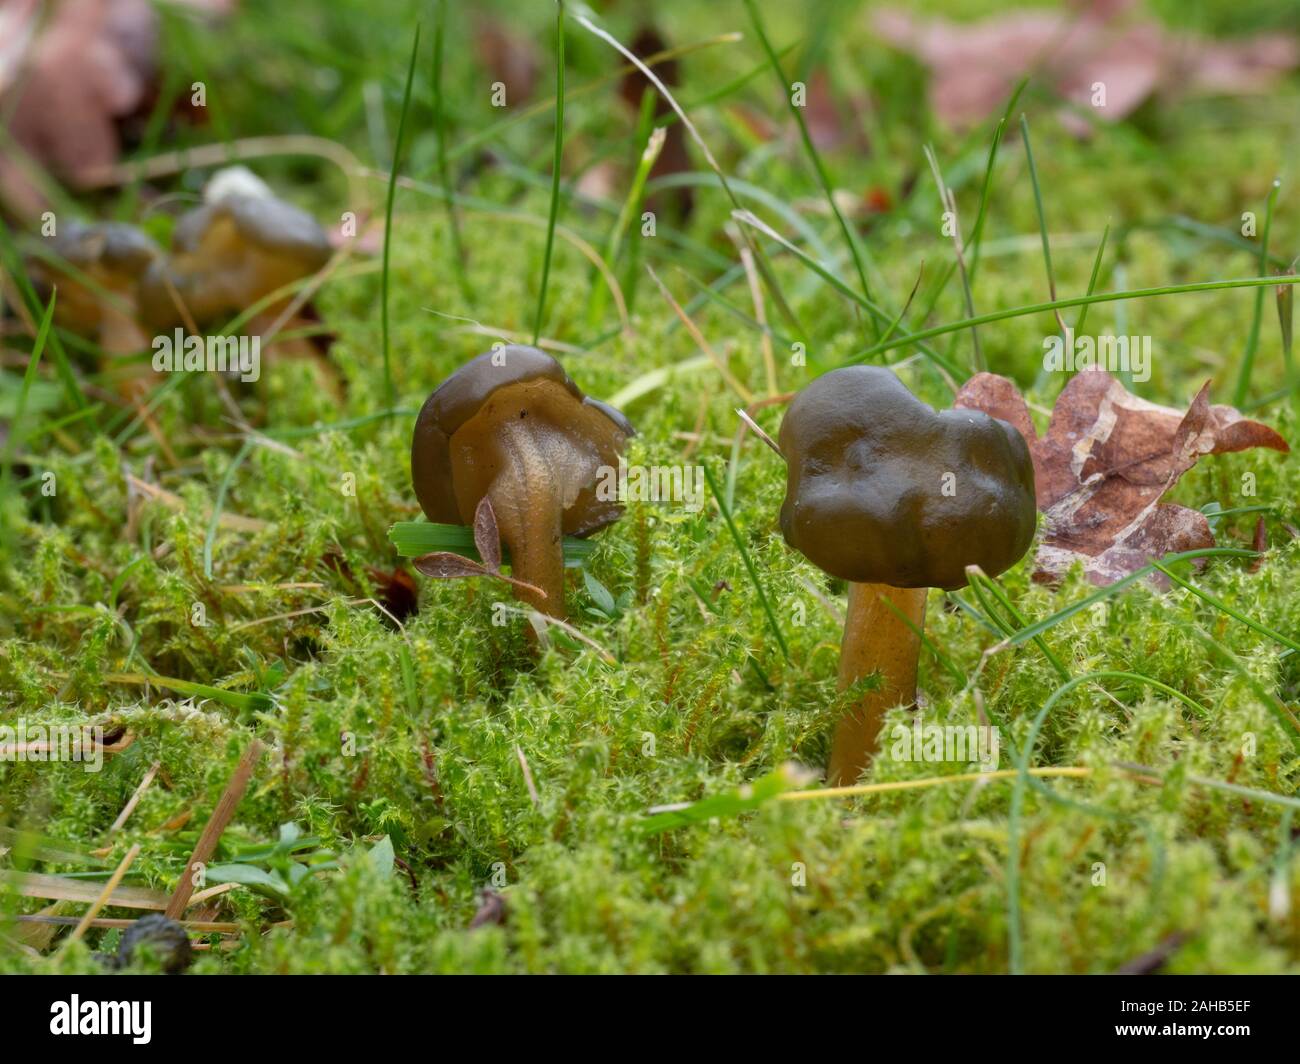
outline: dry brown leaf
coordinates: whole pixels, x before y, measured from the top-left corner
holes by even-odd
[[[490,569],[476,561],[451,552],[438,551],[426,554],[415,558],[412,563],[419,572],[433,579],[456,579],[489,576],[494,575]]]
[[[489,888],[483,891],[479,906],[469,925],[471,930],[486,926],[500,926],[506,923],[507,910],[505,898],[499,893]]]
[[[116,124],[143,105],[155,74],[158,17],[148,0],[67,0],[57,6],[45,28],[34,38],[18,68],[3,104],[13,110],[8,132],[30,161],[75,187],[81,173],[116,162],[121,146]],[[42,196],[19,161],[6,157],[0,161],[0,190],[16,211],[30,210],[42,203]]]
[[[988,372],[975,375],[959,392],[953,406],[982,410],[1013,425],[1027,440],[1034,463],[1038,506],[1047,520],[1036,560],[1035,578],[1054,581],[1078,561],[1093,584],[1109,585],[1167,553],[1214,546],[1215,540],[1203,513],[1160,500],[1201,456],[1264,447],[1288,453],[1288,444],[1270,427],[1246,419],[1232,407],[1209,404],[1207,381],[1185,413],[1139,399],[1103,370],[1088,370],[1074,376],[1058,397],[1046,435],[1037,435],[1024,400],[1013,382]]]
[[[504,24],[483,14],[475,18],[474,33],[475,46],[480,60],[494,81],[499,81],[505,86],[505,106],[512,108],[527,102],[535,91],[541,65],[538,47],[532,38],[506,28]]]
[[[1104,121],[1119,121],[1156,93],[1250,93],[1265,90],[1300,61],[1300,46],[1294,38],[1277,32],[1225,42],[1174,31],[1140,14],[1139,5],[1124,0],[1084,0],[1075,11],[1013,10],[976,22],[956,23],[941,19],[921,19],[899,9],[880,9],[873,15],[873,28],[883,40],[918,57],[931,71],[930,100],[937,117],[956,127],[970,127],[1001,109],[1020,78],[1028,73],[1040,78],[1065,100]],[[1078,134],[1086,133],[1089,125],[1076,110],[1063,113],[1063,119]],[[1105,106],[1093,105],[1094,85],[1105,86]]]
[[[513,587],[545,597],[546,593],[541,588],[503,573],[497,568],[491,568],[479,562],[451,552],[432,552],[413,559],[412,564],[421,573],[433,579],[454,579],[487,577],[503,581]],[[481,506],[476,513],[476,539],[478,531],[478,520],[484,512]],[[495,518],[492,514],[493,527],[495,527]],[[487,512],[491,514],[490,506]]]
[[[475,546],[486,568],[495,573],[501,568],[502,556],[499,529],[490,499],[485,495],[477,505],[474,518],[473,530]]]
[[[0,105],[8,119],[8,131],[20,152],[0,156],[0,200],[19,217],[32,217],[46,207],[41,174],[42,170],[74,188],[117,162],[125,140],[142,131],[146,120],[157,103],[159,18],[150,0],[0,0]],[[234,9],[237,0],[175,0],[206,16],[222,16]],[[186,92],[175,103],[175,114],[196,122],[205,121],[205,110],[191,106]]]

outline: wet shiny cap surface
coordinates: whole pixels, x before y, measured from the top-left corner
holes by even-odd
[[[599,466],[616,466],[625,440],[636,433],[625,415],[604,403],[585,396],[554,357],[530,346],[510,345],[477,356],[453,373],[428,397],[418,416],[412,442],[412,478],[416,494],[427,517],[437,523],[471,524],[475,506],[500,471],[503,439],[513,437],[514,451],[525,459],[534,477],[564,483],[564,532],[574,535],[585,535],[616,520],[622,510],[616,503],[596,498],[593,481]]]
[[[1037,526],[1033,469],[1027,445],[1013,426],[973,410],[936,411],[916,398],[889,369],[855,365],[832,371],[814,380],[792,402],[780,429],[779,444],[788,464],[787,490],[779,518],[786,542],[827,573],[854,582],[952,589],[966,585],[965,566],[976,564],[992,576],[1005,571],[1027,552]]]
[[[178,220],[173,235],[171,256],[154,261],[140,282],[141,315],[152,328],[165,329],[183,321],[175,301],[177,297],[200,325],[231,317],[275,291],[320,269],[331,255],[327,234],[309,213],[272,197],[232,194],[188,212]]]

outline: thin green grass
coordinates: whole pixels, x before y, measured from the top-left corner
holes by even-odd
[[[543,255],[540,284],[533,330],[533,345],[538,344],[543,328],[547,293],[551,269],[555,229],[559,211],[561,192],[561,169],[564,139],[564,107],[565,33],[564,29],[565,11],[564,0],[557,0],[555,40],[556,60],[556,111],[554,127],[554,148],[551,179],[551,195],[547,223],[545,248]]]
[[[444,77],[444,49],[446,14],[449,0],[435,0],[431,85],[433,96],[433,125],[438,173],[446,207],[453,263],[461,293],[467,304],[473,304],[474,292],[469,280],[467,269],[468,260],[463,242],[460,219],[453,197],[454,190],[447,153],[447,111],[443,85]]]
[[[1148,390],[1153,401],[1198,385],[1249,308],[1214,289],[1278,286],[1284,382],[1291,383],[1289,247],[1292,219],[1279,209],[1267,242],[1189,217],[1233,218],[1236,181],[1166,182],[1222,144],[1221,156],[1288,173],[1286,145],[1249,119],[1208,132],[1192,100],[1074,143],[1053,118],[1059,101],[1034,91],[1034,152],[1053,165],[1014,194],[994,187],[1018,160],[999,151],[1023,85],[997,118],[961,137],[925,120],[913,64],[876,47],[839,3],[816,5],[806,38],[775,51],[748,28],[742,4],[700,10],[672,92],[688,105],[658,119],[707,133],[709,167],[650,180],[642,149],[655,100],[634,117],[612,88],[635,65],[578,36],[559,63],[563,82],[490,110],[470,14],[438,3],[429,97],[407,85],[387,175],[387,231],[397,186],[418,193],[381,265],[356,254],[314,294],[345,398],[323,395],[307,364],[269,358],[257,387],[231,389],[239,416],[196,374],[175,374],[137,407],[121,404],[96,344],[64,333],[17,288],[36,343],[11,330],[1,493],[11,540],[0,558],[0,687],[13,711],[33,719],[115,721],[134,742],[91,777],[53,765],[0,765],[0,829],[37,828],[51,862],[91,852],[154,760],[167,769],[112,845],[144,844],[134,870],[141,883],[173,882],[241,750],[253,736],[274,746],[222,844],[253,881],[279,877],[270,897],[240,888],[218,902],[246,931],[237,950],[204,951],[199,971],[1113,971],[1180,928],[1193,934],[1171,970],[1294,971],[1295,937],[1263,900],[1292,889],[1297,726],[1294,463],[1274,454],[1216,456],[1184,476],[1175,498],[1205,514],[1223,547],[1169,556],[1110,587],[1035,584],[1029,561],[932,603],[920,635],[924,722],[997,727],[1007,771],[878,758],[858,788],[814,789],[836,707],[837,589],[772,534],[784,471],[734,451],[734,401],[665,306],[642,298],[624,321],[604,322],[606,272],[553,246],[580,240],[608,269],[683,273],[693,288],[687,312],[733,368],[754,353],[761,328],[724,229],[742,201],[779,226],[754,237],[777,344],[806,343],[810,363],[781,365],[780,384],[792,390],[854,354],[867,315],[875,359],[917,366],[917,393],[930,402],[966,377],[965,328],[994,369],[1018,380],[1038,415],[1059,380],[1041,373],[1031,314],[1075,306],[1080,331],[1095,304],[1156,294],[1207,293],[1143,306],[1144,326],[1172,341]],[[576,636],[552,626],[544,652],[530,655],[523,614],[476,585],[419,580],[416,598],[396,580],[364,600],[333,558],[357,574],[441,549],[477,559],[471,529],[412,520],[407,392],[434,386],[481,347],[483,330],[527,338],[534,329],[552,341],[583,390],[627,407],[639,430],[629,462],[699,462],[718,512],[641,502],[594,538],[564,541]],[[306,131],[352,150],[367,143],[365,86],[390,83],[410,45],[388,0],[338,0],[306,24],[288,15],[282,37],[240,14],[241,48],[204,52],[203,73],[222,89],[222,130]],[[805,81],[822,72],[872,150],[807,148],[813,113],[795,114],[809,167],[790,155],[788,111],[768,90],[789,66]],[[963,277],[935,227],[929,188],[913,181],[930,142],[949,196],[974,208]],[[1294,426],[1258,316],[1248,403],[1289,436]],[[325,219],[339,191],[306,160],[265,159],[268,179]],[[115,934],[92,932],[87,945],[36,958],[0,944],[3,971],[89,971]],[[645,196],[698,188],[692,217],[637,240],[630,224]],[[286,825],[339,858],[296,888],[276,843]],[[1085,296],[1026,307],[1043,252],[1051,281]],[[508,12],[550,59],[551,8]],[[467,929],[489,885],[508,907],[506,924]],[[1170,286],[1172,279],[1228,276],[1247,250],[1258,278]],[[890,195],[889,209],[835,210],[868,187]],[[1244,550],[1255,515],[1267,515],[1272,550]],[[790,33],[786,13],[752,4],[762,31]],[[474,332],[427,312],[461,298]],[[274,52],[277,95],[260,79],[255,44]],[[0,919],[46,904],[2,892]],[[1122,871],[1103,892],[1087,882],[1094,861]],[[232,508],[266,525],[247,533],[222,520]],[[1234,490],[1244,468],[1258,475],[1258,499]],[[357,471],[356,496],[340,496],[337,470]],[[168,493],[158,500],[130,490],[128,476]],[[209,603],[208,625],[189,624],[193,602]],[[590,192],[597,165],[617,182]],[[383,368],[373,333],[382,300]],[[58,495],[31,490],[55,472]],[[635,25],[611,8],[610,31]]]
[[[384,379],[384,389],[387,405],[395,405],[395,390],[392,372],[390,348],[389,298],[393,211],[396,195],[397,181],[403,155],[404,140],[418,50],[421,26],[418,22],[415,29],[405,84],[394,149],[389,175],[385,212],[385,222],[381,279],[381,327]]]
[[[836,201],[827,170],[810,134],[801,108],[795,104],[793,94],[781,68],[780,60],[767,35],[754,0],[744,0],[751,23],[775,74],[798,129],[804,149],[812,164],[824,196],[844,239],[855,267],[864,298],[870,303],[872,296],[859,243]],[[868,316],[877,340],[880,335],[877,317],[873,314]]]
[[[876,344],[853,355],[849,362],[862,362],[886,351],[913,343],[917,343],[964,329],[1020,317],[1103,303],[1150,298],[1158,296],[1296,284],[1300,282],[1300,275],[1246,278],[1223,281],[1206,281],[1070,297],[987,313],[959,321],[930,327]]]
[[[732,539],[743,561],[745,569],[753,586],[769,628],[787,664],[792,663],[789,649],[784,635],[773,611],[761,579],[742,537],[735,523],[731,510],[725,502],[723,493],[719,489],[713,472],[706,463],[702,468],[709,487],[723,517]]]
[[[1248,399],[1263,317],[1264,290],[1260,289],[1256,293],[1253,315],[1233,394],[1233,404],[1242,406]],[[1267,273],[1269,257],[1269,244],[1275,204],[1280,187],[1280,180],[1276,179],[1271,184],[1266,203],[1264,224],[1260,239],[1258,271],[1261,275]]]

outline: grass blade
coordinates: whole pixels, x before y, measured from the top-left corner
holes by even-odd
[[[1246,401],[1249,391],[1254,362],[1258,346],[1263,313],[1264,293],[1262,289],[1257,291],[1251,326],[1242,360],[1234,393],[1233,404],[1239,407]],[[1259,274],[1267,273],[1269,255],[1268,249],[1273,212],[1281,180],[1274,179],[1266,203],[1264,227],[1261,235],[1259,257]]]
[[[1286,636],[1250,618],[1172,572],[1159,562],[1153,562],[1152,566],[1171,580],[1203,601],[1262,635],[1296,652],[1300,652],[1300,644]]]
[[[799,130],[805,151],[811,161],[826,200],[838,224],[852,257],[864,297],[871,300],[871,293],[858,242],[846,220],[835,199],[827,171],[808,130],[801,108],[795,105],[790,89],[780,65],[780,61],[767,35],[753,0],[745,0],[745,5],[754,28],[780,85]],[[874,313],[869,316],[876,339],[880,337],[879,321]]]
[[[1057,311],[1065,308],[1089,306],[1095,304],[1189,293],[1300,284],[1300,275],[1289,274],[1284,276],[1243,278],[1223,281],[1210,281],[1101,293],[1060,299],[987,313],[974,317],[905,334],[893,339],[885,340],[853,355],[848,362],[861,362],[879,353],[965,329],[1017,317]]]
[[[417,22],[406,80],[387,192],[381,280],[381,320],[383,361],[386,402],[388,406],[394,405],[394,388],[391,370],[389,312],[390,262],[393,212],[399,167],[401,162],[405,131],[420,35],[420,26]]]
[[[451,552],[476,561],[483,561],[474,545],[473,530],[467,526],[442,524],[421,521],[404,521],[393,524],[389,530],[389,538],[401,557],[416,557],[435,552]],[[567,568],[580,568],[595,549],[595,541],[565,535],[563,542],[564,563]],[[510,554],[506,551],[503,555],[503,562],[508,563]]]
[[[1107,244],[1110,230],[1109,221],[1104,230],[1094,261],[1086,294],[1090,296],[1095,292],[1099,276],[1101,264]],[[1084,305],[1081,309],[1074,329],[1075,335],[1081,335],[1090,309],[1090,305]]]
[[[1057,297],[1057,290],[1050,250],[1050,244],[1040,186],[1030,140],[1027,118],[1022,112],[1020,119],[1020,126],[1036,208],[1050,297],[1054,302]],[[1058,310],[1055,315],[1063,337],[1066,332],[1066,327]]]
[[[785,640],[748,551],[736,526],[729,507],[725,503],[723,495],[719,490],[715,477],[707,463],[702,466],[707,481],[743,561],[767,619],[769,626],[786,662],[792,663]]]
[[[536,345],[541,335],[554,241],[554,234],[559,209],[561,168],[563,145],[565,44],[564,39],[564,0],[557,0],[556,33],[556,110],[551,192],[546,241],[532,343]]]
[[[21,383],[4,448],[3,458],[0,462],[7,479],[11,465],[13,450],[17,443],[19,426],[24,413],[26,404],[47,339],[50,334],[51,324],[57,297],[57,289],[51,295],[50,301],[43,314]]]
[[[0,259],[19,287],[22,297],[34,319],[41,315],[41,304],[23,265],[22,257],[5,222],[0,217]],[[88,407],[88,401],[82,392],[56,329],[49,332],[48,341],[57,372],[71,403],[80,411]]]
[[[447,210],[454,263],[461,292],[467,303],[473,302],[473,291],[467,276],[467,258],[461,234],[459,213],[455,205],[446,145],[446,115],[443,89],[444,43],[447,0],[437,0],[435,11],[432,76],[432,87],[434,114],[433,119],[437,168]]]

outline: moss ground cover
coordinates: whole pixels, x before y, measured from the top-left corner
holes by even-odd
[[[78,420],[47,351],[38,368],[0,502],[0,724],[111,723],[134,737],[96,773],[74,763],[0,763],[0,867],[103,880],[136,843],[127,883],[171,892],[240,755],[255,736],[268,746],[214,861],[242,884],[211,902],[240,935],[205,934],[196,972],[1109,972],[1178,935],[1169,972],[1279,972],[1300,969],[1300,868],[1291,831],[1300,771],[1296,462],[1263,450],[1206,459],[1181,479],[1172,499],[1212,514],[1220,547],[1250,549],[1262,515],[1268,552],[1173,568],[1196,591],[1137,581],[1011,646],[1000,623],[1030,626],[1097,592],[1077,575],[1054,588],[1032,582],[1028,559],[998,579],[1014,615],[987,594],[931,592],[919,683],[925,722],[1000,728],[1001,767],[1075,767],[1059,777],[969,779],[970,763],[877,760],[858,795],[788,798],[821,785],[790,764],[822,769],[839,701],[835,679],[844,589],[786,546],[775,523],[786,485],[783,463],[751,435],[736,447],[737,406],[803,385],[872,346],[898,313],[907,332],[1050,299],[1039,224],[1050,238],[1052,282],[1062,299],[1088,292],[1104,230],[1097,293],[1260,276],[1260,239],[1241,236],[1243,211],[1263,212],[1278,175],[1265,273],[1288,272],[1299,239],[1294,78],[1266,96],[1155,103],[1081,142],[1061,125],[1055,101],[1030,84],[1002,136],[967,302],[923,148],[931,144],[967,237],[977,215],[995,120],[955,135],[926,113],[923,70],[873,37],[857,4],[827,4],[821,21],[757,5],[790,79],[811,54],[843,103],[869,93],[872,105],[852,119],[868,144],[818,153],[833,188],[847,190],[880,325],[781,244],[755,233],[773,277],[760,288],[775,374],[771,382],[729,198],[693,145],[690,170],[647,183],[657,226],[645,236],[637,203],[625,238],[611,242],[647,131],[616,97],[616,52],[568,17],[558,231],[547,259],[554,139],[554,8],[494,11],[545,57],[532,98],[492,108],[493,74],[468,47],[473,20],[448,11],[439,79],[457,233],[441,192],[430,5],[405,109],[402,95],[415,26],[408,5],[346,2],[286,12],[246,3],[207,47],[198,26],[168,14],[163,61],[181,82],[207,82],[211,126],[177,133],[182,144],[308,133],[353,152],[366,170],[345,175],[313,152],[244,160],[329,227],[347,211],[381,219],[399,112],[406,118],[385,285],[379,256],[348,255],[314,296],[343,391],[326,389],[312,360],[267,358],[258,383],[232,386],[235,414],[207,373],[160,381],[147,419],[109,404]],[[587,394],[622,402],[637,428],[630,465],[706,467],[709,487],[699,508],[635,500],[569,579],[569,615],[590,644],[555,629],[537,657],[502,584],[418,579],[418,610],[397,618],[376,604],[398,559],[388,528],[419,517],[408,466],[414,411],[440,380],[497,340],[529,342],[548,270],[540,335]],[[857,271],[743,4],[665,5],[654,14],[673,45],[712,42],[680,58],[676,95],[744,205],[857,292]],[[1256,315],[1253,290],[1225,289],[1092,305],[1088,330],[1153,337],[1152,376],[1132,389],[1151,401],[1183,407],[1208,377],[1218,402],[1232,402]],[[93,971],[120,932],[92,929],[80,943],[34,941],[18,914],[81,915],[84,905],[4,893],[0,971]],[[1043,341],[1058,325],[1046,312],[980,327],[981,362],[1023,386],[1041,426],[1065,378],[1043,371]],[[1295,443],[1300,424],[1270,286],[1241,406]],[[1224,35],[1284,25],[1273,4],[1159,5],[1173,25]],[[936,407],[953,398],[933,359],[908,344],[875,356]],[[7,335],[0,408],[12,417],[32,339]],[[976,356],[969,329],[935,337],[930,350],[969,374]],[[647,274],[649,264],[746,394],[731,387]],[[504,897],[506,922],[469,928],[489,888]],[[157,775],[120,831],[108,830],[156,761]],[[85,395],[101,394],[95,361],[72,349]],[[1043,206],[1040,218],[1018,121],[1026,115]],[[626,43],[639,27],[617,8],[599,23]],[[180,171],[158,185],[193,193],[207,172]],[[385,380],[380,307],[386,287],[392,398]],[[855,206],[873,188],[888,196],[889,210],[867,216]],[[996,5],[951,2],[933,9],[972,18]],[[666,823],[649,810],[717,798]],[[752,416],[775,436],[783,408],[774,402]],[[80,205],[87,215],[117,210],[126,192]],[[615,247],[604,273],[582,253]],[[673,216],[689,183],[694,210]]]

